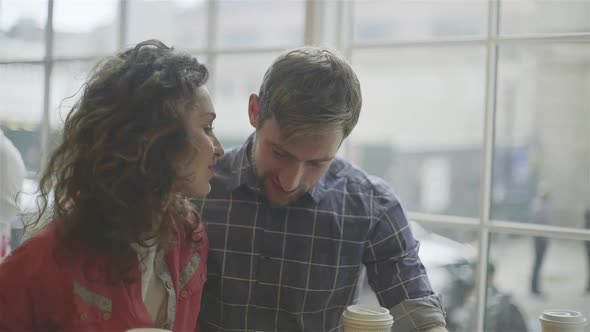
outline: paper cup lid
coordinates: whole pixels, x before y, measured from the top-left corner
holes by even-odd
[[[582,324],[586,323],[586,317],[582,316],[580,312],[570,310],[554,309],[544,310],[542,314],[539,318],[543,320],[559,323],[569,323]]]
[[[355,324],[384,325],[389,325],[393,324],[393,318],[390,314],[389,310],[385,308],[376,306],[354,305],[350,305],[347,309],[343,314],[343,320],[346,322],[354,322]]]

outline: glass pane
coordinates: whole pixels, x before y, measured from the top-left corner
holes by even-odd
[[[527,0],[512,1],[502,1],[500,7],[500,32],[503,34],[532,34],[555,33],[590,32],[590,2],[583,0],[571,0],[549,1]]]
[[[90,1],[65,0],[56,0],[54,7],[54,56],[85,56],[99,54],[111,54],[117,47],[118,21],[117,17],[118,9],[118,0]]]
[[[581,312],[586,317],[590,317],[590,303],[588,299],[590,282],[590,242],[537,238],[526,236],[491,234],[490,254],[495,268],[488,280],[488,284],[486,316],[486,331],[523,331],[524,329],[507,329],[511,326],[517,327],[520,319],[524,321],[529,331],[541,332],[540,324],[538,318],[542,311],[548,309],[567,309]],[[533,293],[532,289],[536,265],[538,269],[537,279],[539,293]],[[511,322],[510,326],[500,325]]]
[[[44,73],[43,66],[39,65],[11,64],[9,65],[0,65],[0,100],[0,125],[6,136],[10,139],[20,152],[29,171],[38,171],[40,163],[40,149],[39,126],[43,110],[43,91]]]
[[[361,42],[370,42],[421,39],[427,39],[482,36],[486,34],[487,20],[487,1],[458,1],[452,0],[430,1],[402,1],[380,0],[356,0],[354,4],[354,40]]]
[[[475,330],[475,322],[463,322],[459,316],[466,300],[472,292],[474,285],[477,258],[476,251],[477,232],[468,230],[460,230],[455,227],[422,225],[412,221],[411,226],[415,237],[420,243],[419,256],[428,273],[433,290],[442,295],[444,308],[447,314],[447,327],[449,331],[456,331],[460,328],[465,327],[467,331],[471,332]],[[379,305],[376,296],[368,284],[365,276],[360,282],[359,297],[358,302],[364,304]]]
[[[44,47],[45,29],[47,14],[47,1],[39,0],[24,0],[20,1],[0,1],[0,60],[39,59],[43,57],[45,52]]]
[[[568,44],[560,43],[535,46],[507,46],[500,49],[495,143],[492,206],[492,218],[573,227],[583,226],[583,211],[590,203],[590,100],[590,44]]]
[[[167,45],[182,49],[192,49],[201,48],[206,45],[207,23],[207,8],[205,0],[190,0],[156,1],[132,0],[128,2],[127,45],[133,45],[148,39],[159,39]]]
[[[304,39],[304,24],[305,0],[285,0],[281,1],[267,0],[219,0],[219,17],[217,41],[217,46],[222,48],[243,47],[287,47],[302,44]],[[264,19],[260,16],[264,12]]]
[[[53,151],[60,139],[64,121],[74,104],[82,96],[82,84],[86,81],[88,73],[95,63],[94,61],[73,61],[69,62],[58,63],[54,66],[51,83],[50,108],[50,118],[49,151]]]
[[[479,214],[481,178],[483,120],[485,80],[485,53],[482,47],[458,47],[454,48],[429,48],[359,51],[354,53],[353,64],[359,77],[363,94],[363,110],[358,124],[347,143],[348,157],[372,174],[379,176],[390,182],[407,209],[413,211],[475,217]]]
[[[226,148],[242,144],[245,138],[254,131],[249,122],[248,115],[248,98],[251,93],[258,93],[264,73],[278,55],[278,53],[271,53],[267,54],[243,55],[225,55],[218,58],[215,68],[209,68],[213,75],[213,86],[209,85],[217,115],[215,123],[216,133]]]

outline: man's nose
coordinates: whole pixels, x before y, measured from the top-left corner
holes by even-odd
[[[279,181],[281,186],[284,191],[291,191],[296,189],[300,184],[303,175],[304,169],[303,165],[299,162],[295,162],[290,165],[282,170],[279,175]]]

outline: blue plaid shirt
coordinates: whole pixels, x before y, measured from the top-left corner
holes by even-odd
[[[444,326],[444,317],[438,296],[434,294],[424,268],[418,256],[418,243],[413,236],[402,207],[389,186],[382,180],[371,176],[341,159],[334,160],[326,174],[305,194],[292,204],[282,207],[270,204],[265,198],[250,159],[250,152],[255,133],[241,147],[228,152],[217,163],[216,175],[212,181],[212,191],[207,199],[194,202],[206,222],[210,241],[208,264],[208,280],[205,286],[199,323],[203,331],[335,331],[341,330],[341,313],[357,299],[357,285],[362,267],[366,266],[368,280],[382,306],[393,309],[395,331],[403,331],[440,325]]]

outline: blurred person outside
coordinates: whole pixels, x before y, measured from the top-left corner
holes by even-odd
[[[51,156],[40,180],[40,212],[27,226],[35,229],[36,233],[9,256],[0,266],[0,330],[19,331],[45,330],[74,331],[124,331],[132,328],[156,327],[179,331],[196,330],[203,285],[206,279],[208,240],[203,223],[186,197],[202,197],[209,194],[214,162],[224,151],[211,129],[215,114],[208,91],[204,85],[208,78],[208,71],[195,57],[174,50],[155,40],[150,40],[101,61],[84,84],[82,97],[75,104],[66,118],[61,142]],[[41,218],[47,209],[50,215],[48,224]]]
[[[0,263],[10,253],[11,247],[15,247],[19,233],[12,235],[12,224],[20,224],[19,211],[17,201],[17,194],[21,191],[22,185],[26,175],[26,168],[24,162],[20,153],[11,141],[6,137],[0,128]],[[16,225],[14,232],[18,231],[18,225]]]
[[[265,74],[259,93],[250,95],[248,106],[249,121],[255,131],[243,144],[220,159],[208,199],[193,201],[208,223],[211,245],[208,282],[204,289],[203,309],[199,320],[203,331],[235,330],[280,331],[333,331],[341,328],[341,313],[357,298],[357,286],[362,267],[366,267],[369,282],[382,306],[390,309],[395,321],[393,327],[394,331],[445,331],[445,319],[439,295],[433,292],[426,272],[418,255],[419,244],[414,237],[404,211],[390,186],[383,180],[372,176],[336,155],[343,141],[354,128],[359,118],[362,101],[360,84],[353,70],[340,54],[332,50],[312,47],[304,47],[288,51],[278,57]]]
[[[545,184],[541,183],[538,188],[537,195],[532,199],[530,210],[531,219],[533,223],[541,225],[552,225],[552,210],[550,206],[550,194]],[[541,270],[546,253],[548,243],[548,239],[544,237],[533,237],[534,243],[534,259],[531,279],[530,290],[533,295],[542,295],[540,287],[540,282]]]

